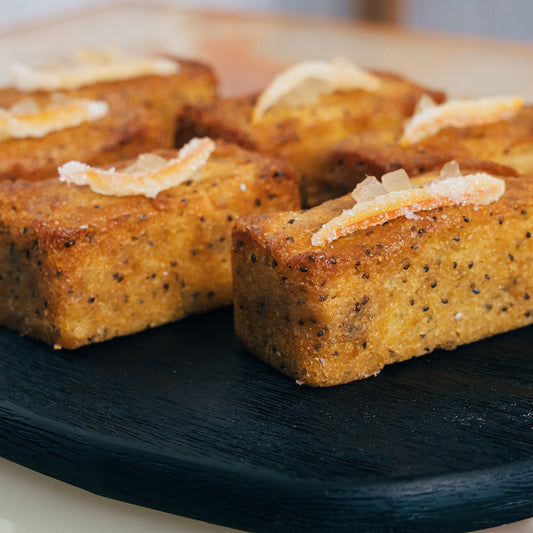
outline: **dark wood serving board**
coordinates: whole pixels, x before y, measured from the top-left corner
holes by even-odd
[[[386,368],[379,376],[333,388],[315,389],[299,385],[248,355],[234,335],[230,308],[73,352],[55,351],[42,344],[0,328],[0,456],[103,496],[231,527],[253,531],[444,531],[448,533],[480,529],[533,516],[533,326],[447,352],[438,352]]]

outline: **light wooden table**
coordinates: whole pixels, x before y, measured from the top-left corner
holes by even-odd
[[[192,11],[146,3],[129,6],[119,5],[79,13],[6,31],[0,34],[0,64],[4,67],[17,60],[34,64],[65,56],[69,51],[82,47],[106,47],[115,45],[132,49],[164,50],[205,60],[218,68],[224,94],[245,93],[262,87],[282,67],[300,60],[345,56],[362,66],[396,71],[425,84],[446,90],[453,96],[486,96],[518,93],[533,102],[533,43],[502,41],[420,31],[404,31],[391,27],[309,17],[242,14],[211,11]],[[0,72],[0,84],[9,81],[4,72]]]
[[[190,11],[150,4],[136,4],[132,6],[118,5],[74,14],[5,31],[0,36],[0,83],[9,83],[4,68],[16,61],[36,64],[65,56],[69,51],[84,47],[102,48],[114,46],[137,50],[161,50],[204,60],[217,67],[223,94],[240,94],[261,88],[282,67],[300,60],[344,56],[363,66],[398,71],[421,83],[447,90],[451,96],[477,96],[507,94],[520,94],[533,103],[533,44],[487,40],[400,30],[392,28],[313,18],[247,15],[206,11]],[[0,533],[73,533],[98,532],[129,533],[152,531],[156,533],[183,531],[201,533],[231,531],[225,528],[102,498],[37,473],[0,458]],[[516,524],[491,530],[500,533],[533,533],[533,518]]]

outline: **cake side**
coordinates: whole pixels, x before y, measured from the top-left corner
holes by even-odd
[[[1,292],[9,295],[0,312],[0,322],[15,330],[57,346],[71,348],[127,334],[231,303],[230,240],[233,221],[241,214],[290,209],[299,205],[298,176],[292,168],[284,162],[264,157],[221,142],[203,168],[201,179],[189,181],[160,193],[153,199],[142,196],[115,197],[97,194],[85,186],[70,186],[56,179],[37,182],[4,182],[0,184]],[[175,151],[159,153],[176,156]]]
[[[533,289],[530,278],[533,256],[531,234],[533,226],[533,179],[524,177],[506,179],[506,192],[500,200],[487,206],[457,206],[419,213],[412,219],[401,217],[380,226],[358,231],[321,247],[311,246],[311,235],[326,221],[354,204],[352,199],[344,197],[305,212],[282,215],[243,218],[235,225],[233,258],[236,332],[247,348],[256,356],[300,382],[315,386],[330,386],[377,374],[385,365],[428,353],[438,348],[448,349],[532,323],[533,306],[529,297]]]

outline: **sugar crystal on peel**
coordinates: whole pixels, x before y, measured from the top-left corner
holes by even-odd
[[[448,162],[443,166],[437,179],[445,179],[451,177],[457,177],[461,176],[461,173],[459,165],[457,161],[453,160],[453,161]]]
[[[359,203],[372,200],[377,197],[383,195],[387,193],[387,189],[378,181],[376,177],[372,176],[367,176],[365,180],[364,180],[358,184],[351,194],[355,201]]]
[[[402,168],[385,174],[382,176],[381,181],[387,192],[399,191],[411,188],[411,183],[408,175],[406,171]]]

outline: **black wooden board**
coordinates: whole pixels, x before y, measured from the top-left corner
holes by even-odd
[[[233,333],[231,309],[226,309],[73,352],[55,351],[42,344],[0,328],[0,456],[106,497],[249,531],[443,531],[450,533],[484,528],[533,517],[533,328],[525,328],[448,352],[439,352],[388,367],[379,376],[333,388],[315,389],[299,385],[254,359],[239,343]]]

